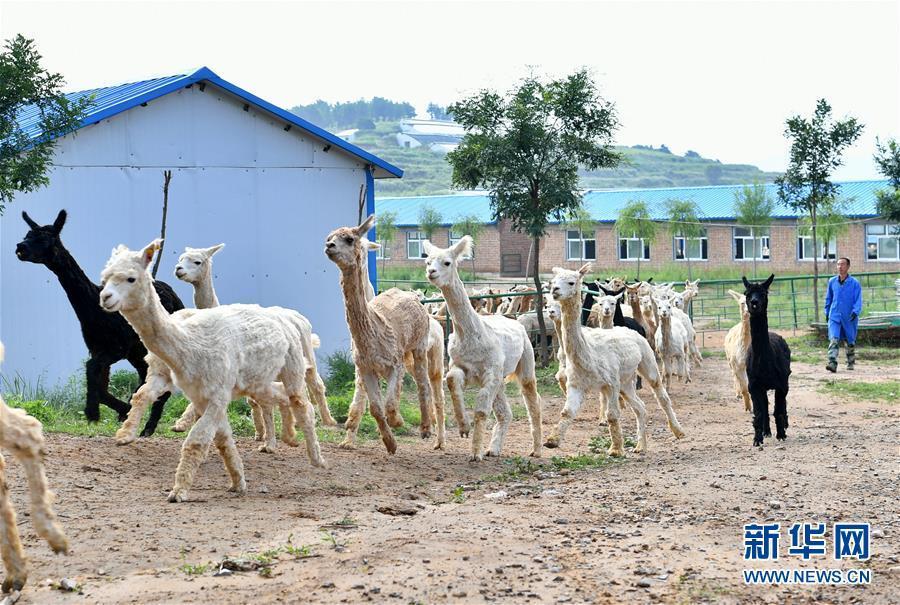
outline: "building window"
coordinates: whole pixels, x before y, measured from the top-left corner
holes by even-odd
[[[632,234],[632,237],[619,237],[619,260],[633,261],[650,259],[650,247],[648,243]]]
[[[466,234],[456,233],[450,229],[449,234],[449,246],[452,247],[456,245],[462,238]],[[472,253],[461,257],[461,260],[469,260],[473,259],[475,255],[474,248],[474,242],[472,248]]]
[[[751,232],[750,228],[740,227],[734,227],[734,260],[770,260],[770,238],[768,229],[760,229],[756,230],[755,239],[751,236]]]
[[[594,233],[583,233],[577,230],[566,230],[566,258],[571,261],[592,260],[596,260],[596,242]]]
[[[708,260],[708,237],[706,229],[703,229],[699,237],[693,238],[686,238],[682,236],[674,236],[674,257],[676,261],[691,260]]]
[[[900,232],[900,225],[880,224],[866,224],[866,256],[867,260],[887,261],[895,261],[900,260]]]
[[[814,249],[811,235],[798,235],[798,260],[812,261],[814,256]],[[837,252],[836,249],[836,238],[832,237],[828,242],[826,258],[826,248],[825,243],[820,238],[817,243],[819,248],[819,253],[818,258],[821,260],[835,260]]]
[[[376,251],[376,258],[380,260],[390,260],[391,256],[390,255],[391,252],[389,247],[384,244],[386,243],[378,239],[377,242],[381,246]]]
[[[417,231],[409,231],[407,234],[407,259],[417,259],[426,258],[422,244],[422,243],[426,238],[423,232]]]

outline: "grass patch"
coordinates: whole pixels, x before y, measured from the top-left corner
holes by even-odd
[[[824,364],[827,360],[827,342],[810,335],[785,338],[791,350],[791,360],[797,362],[815,364]],[[872,362],[879,363],[900,361],[900,348],[884,347],[874,347],[857,344],[856,356],[857,362]],[[843,357],[844,351],[839,354]]]
[[[569,456],[554,456],[547,462],[537,462],[535,458],[514,457],[504,461],[505,470],[501,474],[484,477],[482,481],[497,482],[507,482],[527,479],[541,472],[578,471],[603,467],[622,460],[609,457],[606,453],[609,442],[608,438],[596,437],[591,440],[590,448],[592,453]],[[453,494],[454,498],[458,495],[464,499],[462,488],[458,488],[459,494],[454,490]],[[630,447],[634,447],[634,442],[626,438],[625,444]]]
[[[900,381],[866,382],[861,382],[842,380],[829,380],[822,383],[819,390],[824,393],[840,397],[852,397],[859,400],[870,401],[885,401],[891,403],[896,403],[900,397]]]

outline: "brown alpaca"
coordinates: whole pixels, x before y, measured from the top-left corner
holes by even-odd
[[[38,534],[46,540],[54,551],[65,553],[68,549],[68,541],[56,520],[56,516],[51,506],[53,495],[48,487],[43,465],[44,445],[41,423],[21,410],[8,407],[0,396],[0,445],[12,451],[23,467],[29,487],[31,499],[31,519]],[[11,503],[5,475],[5,461],[0,454],[0,549],[6,572],[1,591],[21,590],[26,582],[28,573],[27,564],[18,533],[16,515]],[[3,346],[0,342],[0,362],[3,357]]]
[[[403,379],[407,365],[412,368],[417,387],[421,414],[420,434],[424,438],[430,437],[432,422],[432,399],[428,359],[430,319],[415,294],[393,288],[367,301],[366,292],[367,277],[364,271],[364,256],[367,252],[365,236],[374,224],[375,216],[371,215],[359,227],[342,227],[330,233],[326,239],[325,255],[340,268],[347,321],[353,343],[352,352],[358,375],[362,380],[370,406],[386,448],[391,455],[396,452],[396,443],[390,426],[398,427],[404,424],[398,408]],[[359,421],[358,415],[353,426],[348,418],[346,442],[352,443]],[[379,381],[383,377],[387,382],[387,392],[383,398]]]

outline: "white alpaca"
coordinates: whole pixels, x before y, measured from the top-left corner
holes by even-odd
[[[734,376],[734,385],[737,396],[743,399],[745,411],[752,411],[746,365],[751,341],[750,330],[750,317],[745,296],[732,290],[727,291],[739,305],[741,316],[741,321],[729,330],[724,340],[724,347],[725,355]]]
[[[597,318],[596,326],[605,329],[610,329],[614,327],[613,321],[616,309],[623,294],[616,295],[618,296],[605,295],[595,299],[596,301],[593,306],[591,315],[594,315],[595,309]],[[589,318],[588,325],[592,327],[591,322]]]
[[[689,355],[689,359],[702,366],[702,356],[696,344],[696,333],[690,316],[683,310],[686,305],[684,294],[680,293],[670,292],[669,297],[673,307],[671,311],[673,317],[677,319],[683,326],[686,333]]]
[[[9,408],[0,396],[0,446],[11,451],[22,466],[29,488],[31,504],[31,520],[38,535],[46,540],[55,553],[64,553],[68,551],[68,541],[59,524],[52,508],[53,494],[48,487],[43,462],[44,452],[44,441],[41,423],[20,409]],[[19,535],[15,511],[10,500],[5,471],[5,459],[0,454],[0,552],[6,572],[2,585],[2,592],[20,591],[27,581],[28,566]],[[0,342],[0,363],[4,356],[4,347]]]
[[[524,327],[516,321],[500,315],[480,315],[474,312],[466,297],[466,292],[457,270],[458,260],[471,252],[472,238],[466,235],[455,245],[447,249],[438,248],[426,240],[423,244],[427,256],[426,274],[429,281],[441,289],[447,303],[453,326],[448,345],[450,364],[446,379],[461,434],[468,433],[468,422],[465,417],[463,398],[464,387],[472,383],[481,387],[477,393],[472,431],[472,461],[483,460],[483,430],[489,411],[493,409],[496,421],[486,456],[499,456],[505,436],[512,418],[512,413],[504,391],[504,380],[514,377],[519,383],[529,416],[533,446],[530,455],[541,456],[541,401],[536,389],[535,365],[533,348]]]
[[[640,300],[640,289],[647,282],[641,282],[633,285],[626,285],[626,300],[629,304],[631,311],[631,316],[644,328],[646,337],[652,348],[655,348],[655,334],[656,324],[653,316],[646,316]]]
[[[661,361],[661,368],[667,389],[670,385],[670,376],[674,374],[686,382],[690,382],[690,367],[688,361],[689,350],[687,342],[688,335],[681,321],[674,318],[673,312],[674,310],[668,298],[657,298],[656,302],[659,316],[659,322],[656,333],[656,349]]]
[[[635,415],[638,428],[636,451],[646,450],[646,410],[635,389],[635,378],[638,374],[649,384],[659,405],[666,414],[670,430],[678,439],[684,435],[673,410],[670,399],[662,383],[653,352],[644,337],[632,330],[620,327],[608,329],[583,328],[580,324],[582,279],[590,270],[590,264],[586,264],[578,272],[554,267],[551,294],[560,304],[562,316],[561,334],[566,355],[566,402],[559,422],[545,443],[549,447],[559,447],[567,431],[582,406],[585,394],[599,391],[606,404],[606,414],[611,439],[610,456],[624,456],[624,442],[619,421],[619,396],[624,396]]]
[[[120,312],[135,330],[146,347],[169,367],[176,383],[202,415],[185,438],[173,488],[168,497],[170,502],[185,501],[197,469],[204,458],[211,443],[215,443],[231,479],[231,491],[242,493],[246,491],[243,466],[233,438],[227,415],[227,406],[232,399],[244,396],[252,397],[262,404],[273,405],[278,396],[273,384],[277,380],[282,382],[296,418],[302,424],[309,457],[314,466],[324,466],[315,430],[312,405],[303,403],[306,370],[302,344],[298,332],[271,312],[256,305],[229,305],[170,316],[163,308],[152,284],[148,269],[161,240],[156,240],[137,253],[122,246],[115,248],[101,275],[103,287],[100,294],[100,306],[108,312]]]

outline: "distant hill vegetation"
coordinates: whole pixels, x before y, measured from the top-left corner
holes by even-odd
[[[405,173],[403,179],[383,179],[378,184],[378,196],[434,195],[451,193],[451,170],[443,155],[430,152],[425,146],[411,149],[398,146],[396,135],[400,132],[399,119],[414,117],[415,109],[409,104],[375,97],[371,100],[332,104],[320,101],[310,105],[293,107],[292,111],[319,126],[335,131],[347,128],[358,128],[353,143],[403,169]],[[645,145],[636,145],[632,147],[618,147],[627,160],[619,168],[582,172],[581,187],[600,189],[677,187],[771,182],[777,175],[747,164],[724,164],[716,160],[701,157],[696,151],[688,151],[683,156],[674,154],[664,144],[657,148]],[[427,110],[433,118],[446,118],[444,107],[432,104]]]

